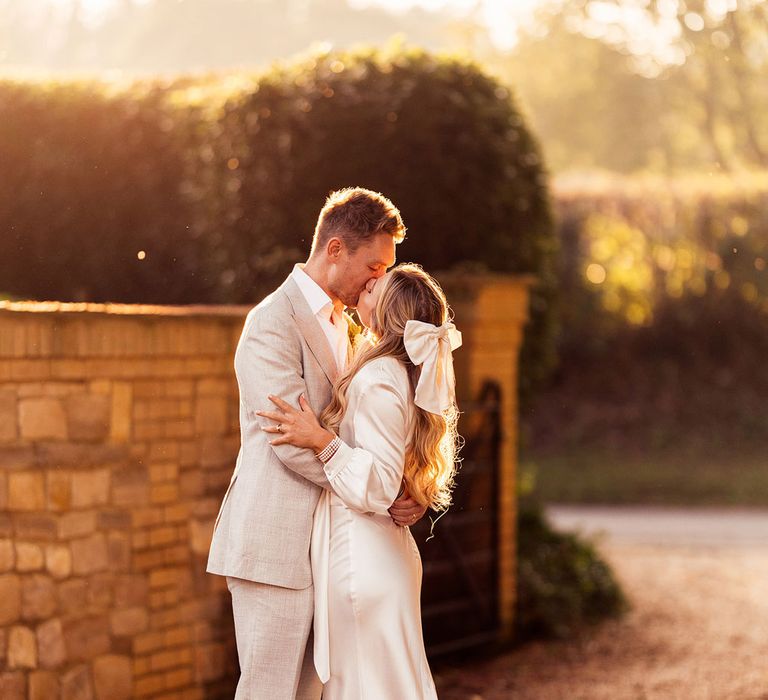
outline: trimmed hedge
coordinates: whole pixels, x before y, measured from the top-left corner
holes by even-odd
[[[0,193],[0,291],[21,298],[100,301],[173,302],[203,300],[209,288],[199,277],[201,248],[189,237],[195,215],[189,199],[180,191],[187,153],[196,136],[187,111],[170,108],[161,86],[136,87],[131,91],[112,94],[106,86],[90,83],[56,84],[29,84],[0,82],[0,162],[2,166]]]
[[[409,232],[397,255],[434,271],[461,268],[535,274],[540,279],[532,301],[533,316],[523,351],[523,394],[553,366],[555,236],[541,154],[506,88],[471,63],[417,51],[322,53],[256,76],[241,75],[136,84],[122,88],[93,84],[47,85],[0,82],[0,159],[4,164],[0,204],[0,291],[19,297],[138,302],[254,302],[280,282],[294,261],[305,259],[318,213],[329,190],[356,183],[386,193],[400,208]]]

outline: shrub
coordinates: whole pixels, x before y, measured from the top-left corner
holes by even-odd
[[[523,500],[518,519],[518,583],[515,624],[519,641],[535,638],[569,636],[585,625],[622,614],[629,606],[609,566],[598,555],[592,544],[573,534],[557,532],[551,528],[539,506],[528,500]]]

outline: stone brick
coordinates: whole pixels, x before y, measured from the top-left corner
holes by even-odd
[[[111,464],[123,466],[127,466],[130,455],[128,449],[122,445],[98,444],[92,443],[88,444],[71,442],[45,442],[35,446],[36,463],[54,465],[58,468],[82,468],[86,466],[97,466]]]
[[[195,658],[196,676],[199,682],[206,682],[218,679],[222,677],[226,668],[226,652],[223,644],[218,643],[198,646],[195,651]]]
[[[214,519],[203,521],[192,519],[189,524],[189,529],[191,548],[193,553],[202,555],[207,553],[210,547],[213,531]]]
[[[25,471],[23,472],[13,472],[8,475],[8,509],[12,511],[30,511],[43,510],[45,506],[45,497],[44,476],[42,472]]]
[[[113,475],[112,482],[112,504],[116,506],[128,507],[146,505],[149,497],[149,482],[147,470],[144,466],[137,466],[121,470]]]
[[[50,373],[53,378],[74,380],[75,379],[85,379],[90,373],[92,361],[76,359],[59,359],[50,361]]]
[[[164,650],[152,655],[150,662],[151,669],[154,671],[159,670],[164,670],[191,663],[192,659],[192,650],[188,647]]]
[[[0,393],[0,443],[14,442],[18,437],[17,402],[16,392],[11,390],[2,390]]]
[[[47,495],[48,509],[54,511],[62,511],[71,508],[71,494],[72,490],[71,473],[68,471],[60,469],[48,470],[46,475],[47,485]]]
[[[13,541],[9,539],[0,540],[0,573],[4,573],[13,569],[15,564],[15,550]]]
[[[169,420],[164,422],[163,431],[163,437],[170,438],[190,438],[195,436],[195,426],[192,420],[180,419],[176,419],[174,420]]]
[[[220,378],[210,377],[212,378],[204,378],[197,381],[196,390],[198,396],[212,396],[227,397],[230,392],[230,384],[228,380]]]
[[[198,396],[195,408],[195,425],[196,433],[200,435],[221,435],[227,432],[228,424],[228,398],[221,396]]]
[[[112,382],[108,380],[99,379],[97,380],[93,380],[89,382],[87,388],[90,393],[95,394],[99,394],[110,395],[112,391]]]
[[[114,382],[112,390],[110,441],[118,443],[122,443],[126,442],[130,439],[132,422],[132,411],[133,393],[131,384],[126,382]]]
[[[107,543],[109,567],[111,571],[115,572],[120,571],[126,571],[130,568],[131,545],[129,535],[121,533],[111,532],[107,537]]]
[[[235,463],[239,447],[239,435],[234,441],[219,437],[211,436],[205,436],[200,441],[200,466],[206,469],[220,467],[224,467],[228,469],[230,474],[233,466]]]
[[[15,626],[10,629],[8,640],[7,663],[9,669],[21,669],[23,668],[32,669],[37,667],[37,653],[36,638],[34,633],[30,628],[22,626]]]
[[[55,515],[48,513],[21,512],[14,515],[13,520],[16,539],[39,540],[52,540],[56,539],[58,528],[58,519]]]
[[[149,544],[153,547],[173,543],[179,540],[177,528],[173,526],[162,526],[164,527],[154,528],[149,532]]]
[[[108,556],[105,536],[101,533],[96,533],[86,538],[73,540],[71,543],[71,549],[73,573],[77,575],[92,573],[106,569],[108,565]]]
[[[189,644],[194,641],[193,629],[188,625],[185,626],[178,626],[170,629],[165,632],[165,642],[166,646],[171,647],[179,646]]]
[[[62,582],[59,586],[59,602],[62,614],[81,614],[87,597],[88,591],[88,582],[84,579],[72,579]]]
[[[64,621],[64,636],[68,659],[87,661],[98,655],[107,653],[110,649],[109,625],[108,620],[105,616],[90,616],[82,618]]]
[[[190,380],[172,380],[164,383],[164,395],[169,397],[182,398],[191,398],[194,392],[194,383]]]
[[[141,677],[136,681],[134,690],[136,697],[142,697],[155,695],[165,689],[165,676],[162,672]]]
[[[203,474],[198,469],[190,469],[182,472],[179,479],[180,495],[186,498],[193,498],[202,495],[205,491],[205,482]]]
[[[52,579],[45,575],[36,574],[22,579],[22,617],[26,620],[38,620],[45,619],[53,615],[56,611],[58,604],[55,586]]]
[[[176,480],[178,477],[178,464],[171,462],[162,462],[149,465],[149,473],[150,481],[154,483]]]
[[[178,568],[168,567],[170,568],[161,568],[150,572],[149,581],[150,588],[160,588],[172,585],[174,585],[182,574],[181,570]]]
[[[29,700],[52,700],[59,697],[59,680],[56,673],[49,671],[33,671],[29,677]]]
[[[63,440],[67,438],[67,419],[62,400],[55,398],[26,398],[19,401],[19,421],[22,438],[26,440]]]
[[[110,429],[111,407],[111,396],[103,394],[76,394],[66,397],[65,404],[69,437],[73,440],[95,442],[103,441],[109,433]]]
[[[67,540],[76,537],[80,537],[92,533],[96,530],[96,523],[97,515],[95,511],[84,511],[79,512],[69,512],[64,514],[60,517],[58,533],[59,538]]]
[[[37,463],[37,456],[36,447],[30,446],[4,446],[0,453],[0,470],[17,470],[35,467]]]
[[[151,487],[150,495],[150,499],[153,504],[166,504],[178,500],[179,494],[179,487],[177,483],[169,482],[171,483],[156,484]]]
[[[165,523],[180,523],[188,521],[190,512],[188,503],[178,503],[164,508],[164,513],[163,518]]]
[[[15,574],[0,575],[0,625],[5,625],[15,622],[20,618],[21,612],[21,578]]]
[[[62,623],[60,619],[55,618],[46,621],[39,625],[36,630],[37,638],[39,667],[44,668],[53,669],[63,664],[66,659],[66,652],[64,640]]]
[[[133,638],[133,653],[137,655],[144,654],[160,649],[164,646],[164,634],[160,631],[153,631],[140,634]]]
[[[25,673],[18,671],[12,672],[0,672],[0,697],[3,700],[27,700]]]
[[[21,572],[28,572],[42,570],[44,563],[43,549],[38,545],[31,543],[16,542],[16,569]]]
[[[72,476],[72,487],[71,499],[72,507],[77,508],[99,505],[107,503],[109,496],[110,474],[108,469],[99,469],[95,470],[74,472]]]
[[[61,700],[93,700],[93,688],[89,669],[87,665],[82,664],[71,669],[61,676]]]
[[[45,549],[45,565],[47,570],[55,579],[59,580],[67,578],[71,574],[72,568],[71,554],[69,547],[62,545],[48,545]]]
[[[133,529],[163,524],[164,520],[163,514],[164,512],[164,507],[153,507],[149,508],[133,509],[131,513]]]
[[[110,624],[113,635],[124,636],[128,635],[132,636],[144,631],[148,628],[149,618],[147,610],[142,607],[132,607],[134,608],[119,609],[112,612],[110,616]]]
[[[117,607],[124,607],[141,606],[145,605],[148,599],[148,584],[145,576],[141,574],[125,574],[117,577],[114,586],[114,602]]]
[[[179,688],[191,684],[193,681],[193,676],[191,668],[180,668],[175,670],[167,672],[165,678],[165,683],[167,688]]]
[[[130,511],[119,509],[107,509],[99,512],[98,517],[98,528],[104,530],[127,530],[131,528],[132,523],[132,519]]]
[[[179,446],[177,442],[173,441],[165,441],[161,442],[151,443],[148,456],[151,461],[156,462],[166,462],[170,460],[176,460],[179,454]]]
[[[183,467],[191,467],[197,464],[199,457],[199,447],[197,441],[186,441],[188,442],[177,443],[179,446],[179,464]]]
[[[110,571],[95,574],[88,579],[88,602],[91,608],[107,609],[112,607],[113,597],[114,574]]]
[[[106,655],[98,658],[93,662],[93,674],[97,700],[129,700],[133,693],[133,678],[130,659],[128,656]]]

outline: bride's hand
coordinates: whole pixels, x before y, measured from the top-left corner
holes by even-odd
[[[274,411],[256,411],[258,415],[275,421],[276,425],[268,425],[262,426],[262,431],[279,435],[279,437],[269,441],[271,445],[289,444],[293,446],[312,449],[316,453],[321,452],[330,442],[334,438],[334,434],[322,427],[303,394],[299,398],[300,409],[295,409],[282,399],[272,395],[267,396],[279,409]]]

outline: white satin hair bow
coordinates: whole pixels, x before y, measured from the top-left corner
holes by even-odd
[[[439,326],[415,320],[408,320],[405,327],[404,338],[405,349],[412,362],[416,365],[422,365],[421,374],[415,390],[415,404],[428,412],[440,415],[455,403],[455,378],[453,364],[452,351],[462,345],[462,335],[450,321]]]

